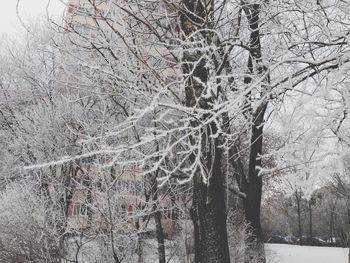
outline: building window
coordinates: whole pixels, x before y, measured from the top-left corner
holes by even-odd
[[[72,27],[75,32],[80,35],[87,35],[91,33],[91,28],[89,26],[81,24],[73,24]]]
[[[86,204],[82,203],[75,203],[74,206],[73,211],[73,215],[76,216],[87,216],[87,208]]]
[[[68,9],[68,13],[73,13],[74,11],[74,5],[70,4],[69,3]]]
[[[90,16],[94,14],[95,12],[94,8],[90,6],[90,7],[77,6],[75,11],[75,15]]]

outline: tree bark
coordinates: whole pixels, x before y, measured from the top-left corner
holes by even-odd
[[[154,216],[156,227],[156,233],[158,245],[158,255],[159,263],[166,263],[165,245],[164,238],[164,233],[161,221],[161,215],[160,211],[157,211]]]
[[[264,239],[260,219],[260,214],[262,191],[262,179],[259,175],[258,169],[262,164],[260,156],[262,153],[263,125],[263,117],[265,109],[262,109],[252,127],[251,147],[250,148],[249,164],[248,177],[243,178],[243,188],[246,196],[243,200],[244,207],[246,220],[249,225],[251,232],[252,236],[250,240],[253,246],[251,247],[252,253],[257,252],[260,262],[265,262],[265,256],[263,244]]]
[[[331,210],[330,217],[330,236],[331,246],[334,246],[333,236],[334,224],[334,212],[335,211]]]
[[[310,199],[309,204],[309,231],[310,241],[310,245],[314,244],[313,243],[313,238],[312,223],[312,204]]]
[[[262,179],[259,175],[259,167],[263,167],[261,158],[263,146],[263,139],[264,117],[268,103],[267,99],[262,99],[259,106],[254,111],[251,104],[250,91],[246,98],[246,102],[244,114],[251,123],[251,133],[248,175],[242,178],[242,189],[246,196],[243,202],[246,220],[250,227],[251,233],[251,242],[252,246],[250,249],[252,253],[257,252],[258,256],[260,262],[266,262],[263,242],[264,240],[260,219],[260,214],[262,191]],[[248,62],[248,70],[250,74],[262,78],[260,97],[264,98],[267,92],[266,84],[270,82],[267,68],[263,66],[259,26],[260,4],[248,4],[243,1],[243,8],[247,18],[251,32],[250,35],[249,46],[250,48]],[[254,79],[250,76],[244,77],[244,83],[247,85],[251,84]]]
[[[220,156],[219,149],[216,149],[216,155],[213,168],[214,170],[209,180],[208,185],[204,184],[200,174],[199,174],[194,178],[193,191],[193,206],[191,212],[192,220],[194,224],[195,238],[195,263],[218,262],[230,262],[229,256],[226,225],[226,211],[222,172],[220,166]]]
[[[301,209],[300,205],[301,193],[298,193],[298,189],[297,191],[296,189],[295,194],[297,206],[298,222],[299,239],[299,245],[303,245],[302,234],[301,216]]]
[[[224,153],[221,147],[223,142],[221,136],[217,134],[218,130],[217,124],[213,121],[206,125],[201,126],[200,120],[192,119],[191,126],[195,128],[200,127],[198,135],[190,137],[191,144],[201,144],[201,151],[191,155],[190,162],[196,162],[198,153],[202,164],[205,168],[194,171],[193,182],[193,198],[192,203],[191,216],[194,226],[195,248],[195,263],[226,263],[230,262],[227,236],[226,221],[225,190],[223,183],[224,181],[224,172],[222,168],[222,161]],[[189,46],[184,49],[182,68],[185,80],[186,107],[196,108],[208,110],[212,109],[213,98],[203,98],[208,77],[207,59],[205,55],[206,49],[206,45],[212,44],[211,34],[211,30],[213,18],[213,0],[183,0],[180,15],[181,28],[184,33],[184,37]],[[199,116],[202,121],[212,117],[210,113]],[[205,175],[202,171],[208,171]],[[205,183],[204,178],[208,179]]]
[[[164,238],[164,233],[162,225],[161,218],[162,216],[158,206],[158,193],[157,180],[156,180],[158,172],[154,174],[156,175],[152,175],[151,184],[153,207],[154,215],[153,215],[155,222],[156,230],[156,234],[158,246],[158,255],[159,263],[166,263],[165,245]]]

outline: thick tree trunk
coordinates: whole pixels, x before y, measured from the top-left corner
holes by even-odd
[[[229,255],[226,224],[226,212],[223,182],[223,178],[220,165],[221,150],[217,149],[212,174],[207,185],[203,183],[202,175],[198,173],[194,179],[193,192],[193,205],[191,215],[194,224],[195,238],[195,263],[203,263],[230,262]]]
[[[264,240],[260,220],[260,214],[262,191],[262,179],[259,175],[259,169],[262,165],[261,154],[262,156],[263,142],[264,116],[267,108],[267,100],[263,98],[258,107],[254,111],[251,104],[250,91],[246,99],[246,104],[244,113],[248,121],[251,121],[251,140],[248,175],[242,178],[242,189],[245,193],[247,197],[243,200],[246,220],[250,227],[252,234],[250,252],[253,254],[257,252],[260,262],[266,262],[263,242]],[[250,49],[248,61],[248,69],[250,74],[262,79],[260,97],[265,98],[268,91],[266,86],[269,82],[269,74],[267,68],[263,66],[259,26],[260,4],[250,4],[242,1],[244,10],[251,30],[249,43]],[[250,75],[244,78],[244,84],[248,85],[252,83],[253,79]]]
[[[250,147],[249,165],[248,176],[243,179],[243,189],[246,195],[246,198],[244,198],[243,202],[245,213],[246,220],[249,225],[252,235],[251,239],[252,245],[251,250],[249,254],[257,253],[260,262],[265,262],[265,255],[263,243],[264,239],[260,219],[260,212],[262,192],[262,179],[257,168],[261,167],[262,163],[260,156],[262,153],[263,125],[263,117],[265,109],[262,109],[261,113],[255,117],[256,119],[252,127],[251,148]]]
[[[223,150],[221,147],[222,142],[220,135],[216,134],[219,130],[214,121],[204,127],[198,119],[194,118],[190,125],[195,128],[200,128],[198,133],[190,139],[192,145],[201,144],[201,151],[192,154],[190,161],[195,163],[199,154],[203,169],[196,169],[193,179],[193,202],[191,211],[191,215],[194,226],[195,248],[195,263],[226,263],[230,262],[228,246],[226,222],[225,189],[223,185],[224,181],[224,173],[222,168]],[[212,35],[213,8],[214,0],[183,0],[180,15],[181,29],[184,34],[185,42],[189,44],[184,50],[182,68],[185,80],[186,105],[187,107],[211,110],[214,99],[204,96],[206,85],[208,81],[207,53],[207,46],[212,43],[211,35]],[[204,122],[212,116],[208,113],[198,117]],[[204,182],[205,177],[208,181]]]

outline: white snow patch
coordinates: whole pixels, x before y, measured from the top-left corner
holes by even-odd
[[[295,245],[277,244],[265,244],[266,253],[267,257],[267,263],[331,263],[347,263],[348,254],[349,250],[348,248],[320,247],[300,246]]]

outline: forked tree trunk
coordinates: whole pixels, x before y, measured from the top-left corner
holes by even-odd
[[[191,143],[196,144],[201,143],[201,152],[193,153],[190,159],[193,163],[197,160],[195,155],[200,155],[201,165],[206,166],[203,170],[197,169],[193,179],[193,202],[191,212],[191,217],[194,225],[195,247],[195,263],[226,263],[230,262],[228,246],[226,223],[225,190],[223,184],[224,175],[222,167],[223,151],[220,147],[222,142],[220,136],[211,137],[218,131],[217,125],[213,122],[205,126],[201,127],[195,137],[191,137]],[[186,99],[186,106],[190,107],[208,110],[212,109],[211,98],[203,98],[202,96],[205,91],[205,87],[208,80],[208,73],[206,56],[203,56],[207,45],[211,44],[211,28],[213,16],[213,0],[182,0],[182,6],[180,10],[180,16],[181,28],[188,46],[184,48],[183,61],[182,69],[186,83],[185,87]],[[191,126],[197,128],[202,124],[196,119],[192,119]],[[209,114],[198,117],[204,120],[212,116]],[[204,169],[208,171],[206,174],[202,174]],[[208,178],[208,182],[204,182],[204,178]],[[198,142],[200,137],[202,142]]]

